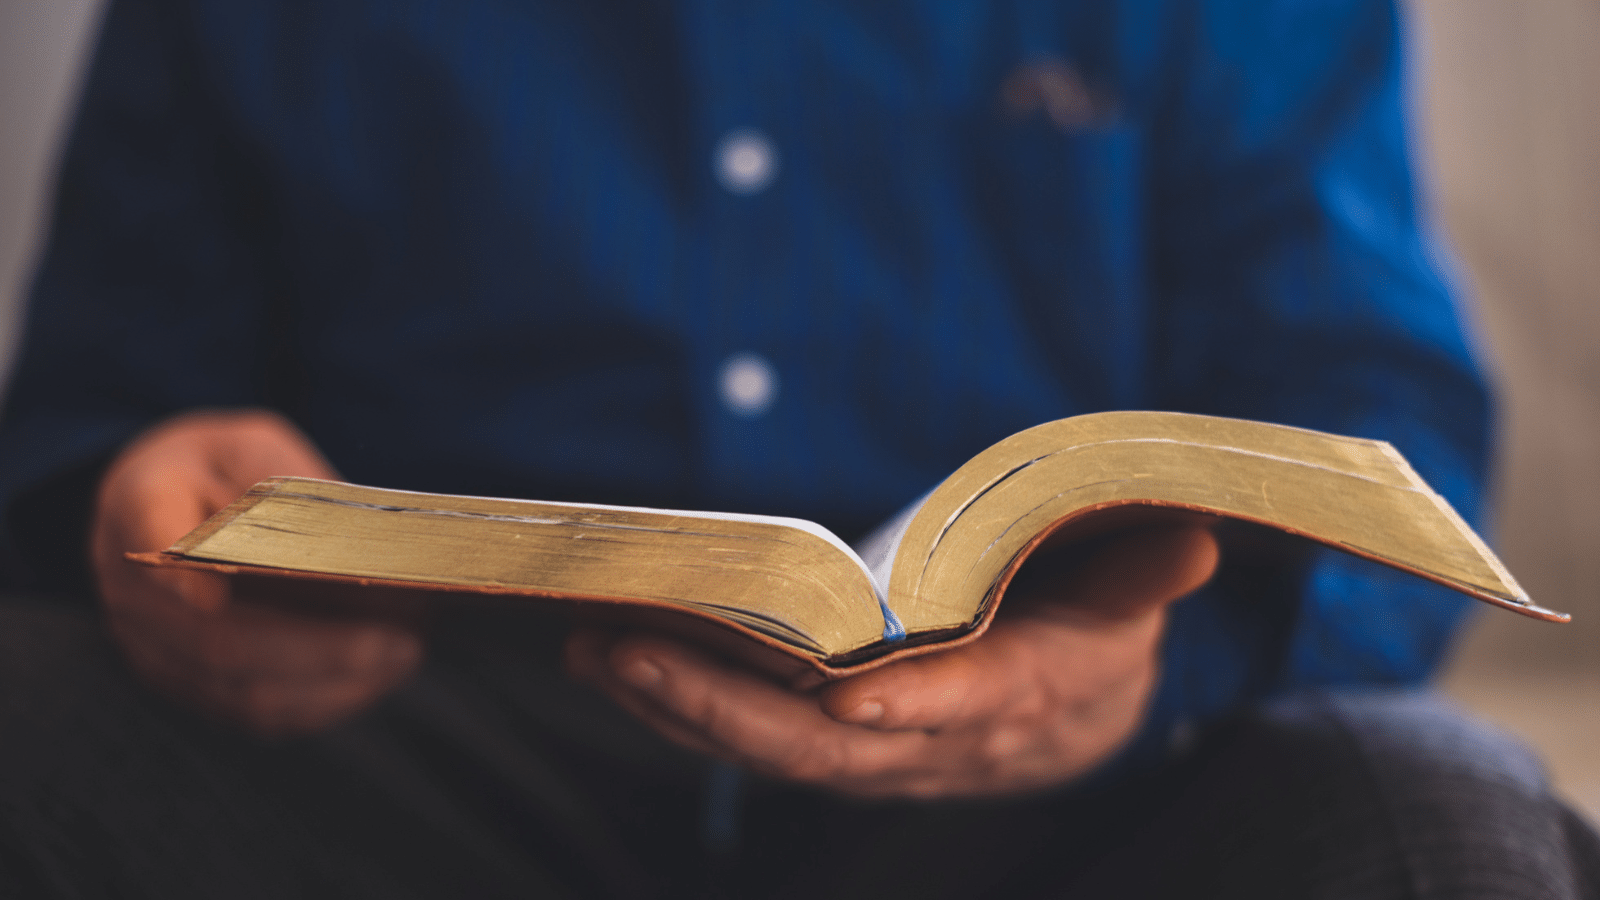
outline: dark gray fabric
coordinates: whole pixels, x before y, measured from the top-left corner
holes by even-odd
[[[1000,801],[952,803],[858,803],[758,780],[746,784],[736,848],[712,853],[701,842],[706,764],[663,743],[589,691],[566,681],[557,668],[560,622],[482,614],[436,622],[425,671],[369,713],[314,739],[254,741],[156,698],[129,677],[91,614],[12,603],[0,609],[0,895],[72,897],[846,897],[953,897],[1597,898],[1600,844],[1583,822],[1548,796],[1537,762],[1522,747],[1423,693],[1316,695],[1293,698],[1208,729],[1166,767],[1133,780]]]
[[[1432,697],[1420,694],[1331,696],[1320,711],[1350,734],[1377,789],[1396,839],[1395,852],[1405,863],[1409,892],[1400,896],[1423,898],[1560,898],[1597,896],[1593,833],[1551,799],[1539,761],[1509,735],[1469,719]],[[1285,722],[1309,717],[1305,710],[1288,707],[1273,711]]]
[[[523,702],[541,714],[523,714],[500,697],[462,685],[502,676],[493,654],[432,668],[363,717],[312,739],[257,741],[170,704],[134,682],[91,615],[0,604],[0,885],[17,886],[19,896],[106,897],[405,897],[649,896],[654,890],[606,823],[646,810],[696,806],[699,764],[661,745],[596,697],[557,678],[538,630],[523,630]],[[592,769],[614,773],[601,790],[586,791]],[[456,629],[442,628],[438,649],[448,656]],[[564,703],[546,703],[539,694],[555,688],[568,695]]]
[[[1540,765],[1528,750],[1504,734],[1469,718],[1430,692],[1395,691],[1304,695],[1276,702],[1211,734],[1180,794],[1079,886],[1087,896],[1158,897],[1180,896],[1346,898],[1381,900],[1599,898],[1596,833],[1549,794]]]

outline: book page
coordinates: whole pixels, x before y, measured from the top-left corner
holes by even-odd
[[[884,621],[884,640],[892,643],[906,638],[905,627],[888,601],[888,590],[894,561],[903,538],[912,521],[935,490],[930,489],[858,542],[857,554],[871,580],[879,602]]]
[[[880,597],[886,597],[894,560],[902,540],[913,519],[935,490],[930,489],[905,507],[857,543],[855,550],[865,569],[872,578]]]
[[[1173,507],[1256,522],[1413,573],[1484,600],[1539,617],[1560,617],[1535,605],[1458,515],[1385,443],[1263,423],[1175,413],[1126,411],[1086,415],[1041,425],[1005,439],[970,461],[940,486],[902,536],[900,554],[906,556],[892,573],[890,596],[912,633],[962,627],[971,623],[997,580],[1031,541],[1073,516],[1130,504]]]
[[[390,579],[451,587],[522,590],[541,595],[665,603],[693,607],[742,624],[822,656],[851,652],[883,638],[883,602],[861,558],[835,535],[815,523],[786,517],[440,495],[372,488],[310,479],[282,478],[266,481],[171,547],[170,552],[197,559],[345,576]]]

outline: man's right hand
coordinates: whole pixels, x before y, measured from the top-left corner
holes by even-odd
[[[261,479],[281,474],[333,479],[335,472],[303,433],[279,415],[261,410],[187,413],[159,424],[130,443],[112,463],[101,482],[91,532],[91,558],[111,630],[133,668],[167,694],[266,736],[319,730],[365,706],[410,674],[421,660],[422,644],[414,632],[394,623],[323,620],[235,600],[224,577],[193,571],[151,568],[126,561],[125,552],[163,550]]]

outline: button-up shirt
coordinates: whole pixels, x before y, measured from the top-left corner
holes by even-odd
[[[799,515],[854,538],[994,441],[1037,422],[1097,410],[1150,407],[1262,419],[1392,441],[1463,514],[1476,515],[1485,457],[1485,397],[1420,219],[1407,155],[1399,32],[1391,3],[1239,0],[128,0],[112,2],[63,166],[52,237],[32,294],[26,338],[0,427],[0,484],[7,576],[13,584],[58,585],[78,561],[92,476],[119,444],[160,417],[193,407],[269,404],[291,415],[349,480],[408,489]],[[1464,604],[1431,587],[1331,553],[1301,554],[1240,534],[1216,583],[1174,609],[1148,741],[1272,691],[1310,684],[1415,681],[1436,661]]]

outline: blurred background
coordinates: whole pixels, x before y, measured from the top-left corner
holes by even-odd
[[[1550,626],[1500,611],[1485,611],[1458,649],[1441,679],[1445,691],[1541,748],[1560,792],[1600,822],[1600,301],[1600,92],[1600,0],[1406,0],[1414,73],[1412,89],[1417,142],[1442,229],[1452,243],[1484,358],[1498,378],[1502,400],[1493,543],[1538,603],[1575,614],[1572,626]],[[53,159],[101,4],[100,0],[0,0],[0,374],[6,370],[17,335],[20,298],[43,232]]]

